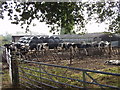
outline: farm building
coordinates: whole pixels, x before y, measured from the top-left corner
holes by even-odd
[[[17,42],[20,38],[24,36],[25,35],[13,35],[12,38],[12,42]]]
[[[33,36],[35,35],[13,35],[12,38],[12,42],[16,42],[22,37],[26,37]],[[39,36],[49,36],[47,35],[36,35]]]
[[[104,33],[87,33],[83,35],[71,34],[73,35],[68,34],[62,35],[53,35],[54,37],[58,37],[64,41],[67,42],[72,42],[79,43],[84,41],[87,42],[92,42],[97,41],[98,42],[103,41],[107,41],[113,43],[113,47],[114,46],[117,44],[119,47],[120,45],[120,35],[118,34],[109,35]],[[12,40],[13,42],[17,42],[18,41],[20,37],[27,36],[33,36],[31,35],[14,35],[13,37],[12,35]],[[36,35],[39,36],[49,36],[47,35]]]
[[[110,41],[108,42],[113,41],[119,41],[120,40],[120,36],[114,34],[112,35],[104,34],[98,37],[101,38],[102,41]]]
[[[54,35],[57,36],[64,40],[65,41],[75,42],[79,42],[84,41],[89,42],[98,41],[96,42],[103,41],[109,41],[107,42],[114,41],[120,41],[120,36],[118,35],[113,34],[113,35],[110,36],[110,35],[102,33],[87,33],[83,35],[75,35],[77,34],[71,35],[66,34],[68,35]]]

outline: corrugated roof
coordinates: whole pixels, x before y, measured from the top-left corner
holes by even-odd
[[[71,34],[73,35],[68,34],[62,35],[52,35],[55,37],[59,37],[65,39],[78,39],[83,38],[81,39],[90,38],[99,37],[103,35],[105,35],[105,33],[87,33],[83,35]],[[17,37],[24,36],[49,36],[47,35],[26,35],[22,34],[24,35],[13,35],[13,37],[17,36],[15,37],[19,36]],[[120,37],[120,34],[114,34],[119,37]]]
[[[71,34],[73,35],[68,34],[64,35],[54,35],[52,36],[57,36],[61,38],[91,38],[98,37],[104,34],[102,33],[87,33],[83,35]]]
[[[49,36],[47,35],[26,35],[22,34],[24,35],[12,35],[12,37],[16,37],[27,36]]]

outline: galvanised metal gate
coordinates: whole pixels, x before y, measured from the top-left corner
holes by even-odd
[[[10,60],[11,64],[12,74],[12,80],[13,86],[18,86],[19,84],[21,88],[27,88],[32,89],[36,88],[49,89],[58,88],[62,89],[66,88],[77,89],[82,89],[99,88],[104,89],[108,88],[116,89],[120,89],[120,84],[119,86],[120,80],[120,74],[118,73],[119,74],[114,73],[106,72],[92,70],[77,68],[66,66],[51,64],[48,62],[37,62],[40,60],[34,60],[29,58],[28,60],[26,57],[26,60],[22,58],[21,60],[18,55],[17,57],[16,52],[12,52],[11,55],[12,56]],[[65,55],[67,55],[66,52]],[[37,56],[37,51],[36,54]],[[35,58],[38,59],[40,58]],[[119,66],[118,69],[119,71]],[[53,54],[55,54],[54,52]]]
[[[22,63],[20,64],[19,65],[19,83],[20,85],[25,87],[26,88],[41,88],[45,89],[56,88],[76,88],[78,89],[83,88],[87,89],[88,88],[101,88],[103,89],[107,87],[107,88],[116,89],[120,89],[119,85],[120,81],[120,74],[111,73],[107,72],[97,71],[84,69],[76,68],[65,66],[56,65],[43,63],[41,62],[37,62],[25,60],[19,63]],[[98,83],[97,78],[93,78],[96,76],[94,75],[98,75],[99,77],[103,75],[108,79],[111,78],[116,79],[118,85],[117,86],[111,85],[105,85],[109,83],[106,82],[106,84],[101,84],[101,82],[99,82]]]

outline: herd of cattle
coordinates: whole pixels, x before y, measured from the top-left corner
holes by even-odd
[[[57,49],[59,48],[67,50],[67,49],[74,48],[79,48],[77,49],[82,48],[84,49],[92,47],[99,48],[109,47],[110,45],[110,43],[106,41],[94,42],[88,43],[81,41],[83,42],[76,43],[70,42],[66,42],[58,37],[49,36],[48,38],[48,36],[44,37],[43,36],[39,37],[34,36],[30,37],[21,37],[18,42],[14,42],[13,44],[13,42],[9,44],[7,44],[3,45],[7,48],[5,49],[11,51],[20,50],[21,53],[22,51],[22,55],[27,55],[25,54],[31,50],[35,50],[33,51],[37,50],[39,51],[43,49]],[[110,64],[111,64],[111,62],[114,64],[119,65],[120,65],[120,61],[115,62],[117,61],[115,60],[113,61],[106,61],[105,63]]]
[[[45,37],[41,36],[41,37],[34,36],[30,37],[21,37],[18,42],[14,42],[13,44],[13,42],[9,44],[5,44],[4,46],[9,50],[12,50],[19,49],[23,51],[30,50],[41,50],[46,48],[51,49],[56,49],[54,48],[58,49],[56,48],[68,49],[72,47],[73,48],[83,48],[98,47],[107,47],[111,44],[109,42],[105,41],[97,42],[87,43],[82,41],[82,42],[75,43],[71,42],[66,42],[58,37],[48,36],[43,36]]]

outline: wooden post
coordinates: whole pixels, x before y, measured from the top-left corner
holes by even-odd
[[[109,49],[109,60],[111,58],[111,54],[112,50],[111,44],[110,42]]]
[[[72,65],[73,59],[72,61],[73,57],[73,52],[72,48],[68,49],[70,50],[70,65]]]
[[[86,83],[85,71],[83,71],[83,82],[84,80],[83,84],[84,90],[86,90],[86,85],[85,81]]]
[[[11,61],[11,65],[12,75],[12,84],[14,88],[18,88],[19,86],[19,78],[18,65],[17,59],[15,55],[15,51],[14,53],[12,53]]]

